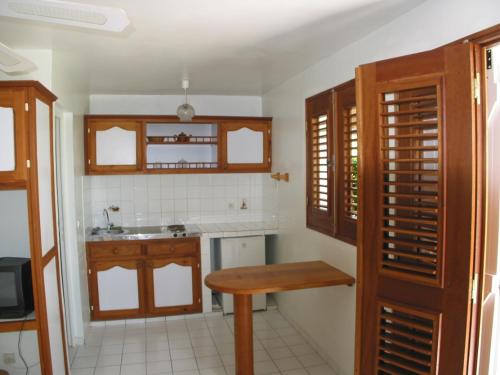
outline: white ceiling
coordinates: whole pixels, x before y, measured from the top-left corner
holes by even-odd
[[[72,56],[76,65],[72,69],[85,76],[91,94],[167,94],[180,93],[180,81],[184,75],[191,80],[191,94],[204,94],[259,95],[318,61],[422,3],[423,0],[178,0],[82,0],[78,2],[124,8],[132,24],[123,33],[117,34],[0,17],[0,42],[14,48],[50,48]]]

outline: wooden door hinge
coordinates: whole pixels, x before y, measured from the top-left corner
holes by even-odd
[[[94,309],[93,305],[90,306],[91,311],[95,310]]]
[[[90,128],[87,128],[87,133],[90,134]]]
[[[88,274],[90,275],[92,273],[91,269],[88,269]]]
[[[476,103],[479,104],[480,104],[481,96],[481,76],[479,72],[475,74],[474,81],[474,98],[476,99]]]
[[[26,160],[26,165],[28,169],[31,168],[31,162],[28,158],[28,160]]]
[[[27,101],[25,104],[25,111],[28,112],[29,110],[29,104]]]
[[[471,299],[472,297],[473,304],[475,304],[477,303],[478,295],[478,282],[479,276],[476,272],[473,277],[472,284],[472,294]]]

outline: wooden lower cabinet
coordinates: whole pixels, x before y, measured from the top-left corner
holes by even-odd
[[[145,311],[144,306],[144,260],[117,260],[103,260],[90,263],[89,274],[89,282],[91,301],[91,310],[93,319],[97,320],[104,319],[133,318],[142,317]]]
[[[87,253],[89,280],[89,289],[92,320],[123,319],[202,312],[201,287],[200,251],[199,238],[151,240],[143,241],[125,241],[91,242],[87,243]]]
[[[199,285],[201,285],[201,281],[199,269],[200,265],[198,260],[194,257],[170,258],[166,257],[151,260],[146,262],[146,285],[149,292],[147,305],[148,313],[155,315],[165,315],[189,313],[201,311],[201,298]]]

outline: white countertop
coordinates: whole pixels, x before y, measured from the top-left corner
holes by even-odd
[[[252,236],[261,235],[271,235],[278,234],[278,228],[276,223],[268,222],[234,222],[230,223],[215,223],[197,224],[197,225],[204,236],[211,238],[232,237]]]

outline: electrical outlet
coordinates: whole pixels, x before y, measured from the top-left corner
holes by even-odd
[[[12,364],[16,363],[16,357],[14,353],[4,353],[3,356],[3,360],[4,364],[9,365],[7,364]]]

